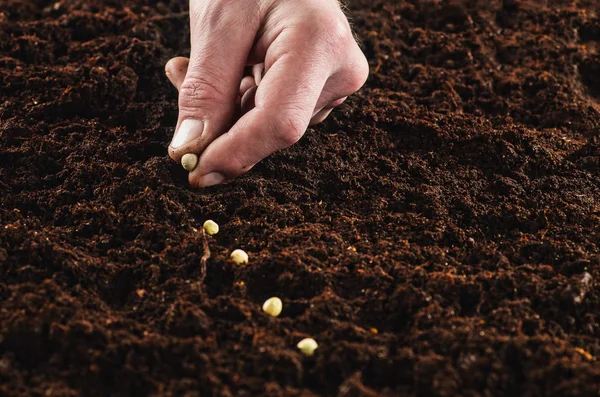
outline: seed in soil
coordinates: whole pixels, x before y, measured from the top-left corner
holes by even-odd
[[[263,311],[267,314],[273,317],[277,317],[282,311],[283,306],[282,303],[281,299],[277,297],[272,297],[265,301],[262,307]]]
[[[218,233],[219,231],[219,225],[215,222],[211,220],[207,220],[203,225],[203,227],[206,233],[210,235],[214,235]]]
[[[240,249],[237,249],[232,252],[230,256],[233,261],[237,264],[247,264],[248,262],[248,254],[244,251]]]
[[[188,153],[188,154],[183,155],[181,159],[181,163],[183,167],[186,171],[190,172],[194,170],[198,162],[198,157],[197,155],[192,153]]]
[[[310,338],[306,338],[302,340],[297,344],[297,348],[305,355],[307,356],[311,356],[315,353],[314,352],[318,347],[317,343],[314,339]]]

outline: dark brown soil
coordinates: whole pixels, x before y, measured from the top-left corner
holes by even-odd
[[[408,1],[350,0],[349,12],[373,70],[366,87],[292,148],[273,156],[233,183],[198,191],[188,189],[185,173],[165,152],[177,116],[176,93],[162,73],[167,58],[189,52],[186,0],[61,0],[0,0],[0,396],[597,396],[600,385],[600,35],[600,0]],[[211,253],[205,280],[201,281],[202,236],[196,231],[208,217],[221,224],[221,232],[209,241]],[[277,295],[285,305],[281,318],[267,318],[259,309],[266,298]],[[314,358],[301,357],[294,344],[310,335],[321,344]],[[250,252],[250,265],[239,267],[227,262],[228,252],[239,247]]]

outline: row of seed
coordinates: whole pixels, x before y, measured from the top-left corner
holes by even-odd
[[[281,313],[283,309],[283,303],[279,297],[272,297],[265,301],[262,307],[263,312],[273,317],[278,317]],[[318,346],[317,342],[311,338],[305,338],[297,344],[297,348],[304,354],[308,356],[313,355]],[[230,258],[237,264],[247,264],[249,259],[248,254],[244,251],[240,249],[236,249],[230,254]],[[219,232],[219,227],[217,223],[211,220],[207,220],[204,224],[203,227],[206,233],[213,236]]]

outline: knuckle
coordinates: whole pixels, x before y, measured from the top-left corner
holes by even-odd
[[[336,45],[346,43],[350,41],[353,38],[351,29],[348,22],[345,18],[333,17],[328,17],[323,20],[323,25],[326,29],[329,34],[328,40],[331,44]]]
[[[220,81],[219,78],[210,73],[203,73],[202,75],[196,74],[187,75],[180,89],[179,104],[180,108],[194,110],[200,107],[206,107],[208,103],[218,104],[222,104],[225,102],[225,98],[224,94],[217,84],[213,83],[216,81]]]
[[[287,147],[291,146],[299,141],[303,135],[307,126],[307,124],[301,116],[300,116],[298,111],[289,111],[284,113],[276,119],[274,127],[274,134],[277,146],[282,147]]]
[[[369,66],[368,62],[362,53],[360,53],[358,58],[354,57],[354,59],[348,60],[338,73],[336,77],[337,96],[349,96],[361,89],[368,79],[369,73]]]
[[[349,44],[353,39],[352,31],[346,18],[340,10],[325,12],[319,7],[309,10],[297,23],[297,29],[310,44],[310,48],[316,48],[320,49],[324,52],[337,54],[346,50]]]
[[[355,67],[352,68],[348,79],[348,85],[352,90],[354,92],[358,91],[366,82],[368,78],[369,74],[369,66],[368,62],[365,57],[361,53],[360,59]]]
[[[352,32],[348,22],[343,15],[322,14],[314,17],[315,19],[316,33],[324,46],[330,51],[338,52],[346,49],[348,44],[353,38]]]

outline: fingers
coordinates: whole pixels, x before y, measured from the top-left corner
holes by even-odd
[[[189,63],[189,59],[184,57],[176,57],[169,60],[165,66],[165,71],[166,75],[175,88],[179,91],[184,80],[186,75]]]
[[[186,75],[189,64],[189,58],[181,57],[174,57],[167,62],[165,66],[165,73],[172,85],[179,91]],[[239,95],[242,96],[251,88],[256,86],[257,84],[254,76],[245,76],[240,83]],[[262,78],[262,73],[259,77]]]
[[[211,143],[201,156],[197,167],[189,176],[190,183],[195,186],[208,186],[239,175],[247,171],[256,163],[276,151],[287,147],[298,141],[305,131],[313,115],[313,110],[329,75],[329,69],[322,63],[310,60],[310,56],[298,48],[296,53],[286,55],[276,60],[264,76],[254,95],[245,94],[254,97],[255,107],[243,116],[232,128],[229,132],[221,136]]]
[[[179,91],[186,75],[189,63],[189,59],[184,57],[176,57],[169,60],[165,66],[165,73],[172,85]],[[241,80],[239,93],[240,99],[251,89],[256,87],[255,77],[251,76],[246,76]],[[254,106],[253,98],[251,99],[252,106]],[[262,78],[262,73],[259,77]]]
[[[315,110],[313,117],[311,118],[310,125],[318,124],[324,121],[328,117],[335,107],[339,106],[345,101],[347,97],[343,97],[334,101],[329,102],[329,104],[321,109],[318,105],[319,110]],[[322,103],[322,98],[320,98],[318,103]]]
[[[179,91],[186,75],[189,63],[189,59],[184,57],[176,57],[168,61],[165,67],[165,71],[166,75],[174,87]],[[257,88],[255,81],[255,77],[251,76],[245,76],[240,83],[239,100],[241,115],[245,114],[255,106],[254,98]],[[262,78],[262,69],[261,67],[260,78]]]
[[[255,107],[255,96],[258,89],[258,86],[254,86],[252,87],[246,91],[241,99],[241,115],[245,114],[251,110]]]
[[[242,79],[240,86],[239,95],[242,96],[251,88],[257,85],[253,76],[247,76]]]
[[[185,153],[200,154],[208,144],[228,129],[234,114],[244,68],[248,54],[253,44],[254,36],[258,28],[258,19],[251,17],[257,14],[246,9],[248,1],[231,0],[227,2],[211,1],[191,1],[190,2],[191,52],[186,74],[182,82],[174,79],[174,85],[179,88],[179,116],[177,126],[169,148],[169,155],[178,162]]]
[[[257,86],[260,85],[264,72],[264,63],[259,63],[261,64],[257,64],[253,65],[252,69],[252,73]]]
[[[315,125],[320,123],[324,121],[329,115],[332,112],[333,108],[325,108],[315,114],[316,115],[311,118],[309,125]]]

